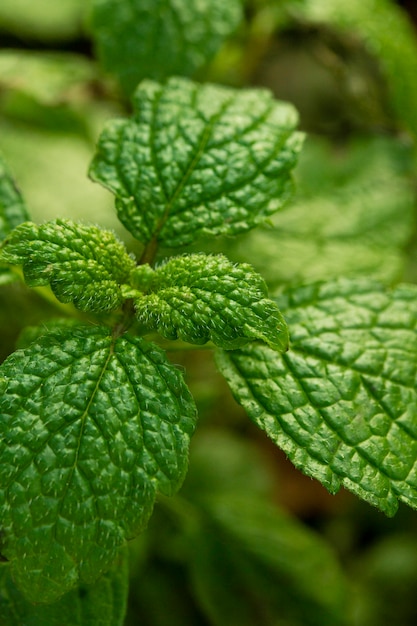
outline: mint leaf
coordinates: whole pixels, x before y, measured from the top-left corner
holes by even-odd
[[[125,335],[114,339],[108,329],[99,327],[82,327],[52,332],[25,349],[15,352],[0,367],[0,458],[0,506],[2,523],[1,554],[11,562],[13,578],[20,589],[30,601],[52,602],[78,584],[92,584],[110,565],[121,546],[147,523],[157,492],[170,496],[180,486],[186,470],[189,439],[195,425],[196,415],[194,403],[181,375],[159,349],[141,339]]]
[[[203,521],[194,528],[188,539],[193,548],[188,555],[188,561],[194,593],[205,613],[210,624],[225,626],[236,624],[243,626],[282,624],[310,626],[340,626],[345,623],[346,611],[347,587],[340,568],[329,547],[315,534],[275,507],[249,493],[245,495],[228,494],[207,499],[199,518]]]
[[[163,0],[95,0],[93,4],[92,17],[92,29],[96,44],[97,54],[105,69],[117,75],[126,92],[131,93],[142,78],[163,79],[174,74],[191,76],[211,59],[225,38],[235,30],[242,18],[242,0],[201,0],[197,3],[186,0],[167,1]]]
[[[267,287],[262,278],[247,264],[232,264],[224,255],[210,256],[202,254],[194,254],[171,258],[154,272],[152,282],[146,277],[147,292],[143,294],[138,293],[134,298],[137,319],[151,329],[155,329],[168,339],[180,338],[190,343],[203,344],[210,340],[220,347],[231,349],[239,347],[254,339],[265,341],[272,348],[283,351],[288,348],[288,336],[285,322],[276,304],[267,298]],[[139,279],[143,273],[141,265]]]
[[[231,353],[218,353],[218,364],[229,383],[235,396],[252,418],[304,473],[321,481],[332,494],[343,486],[389,515],[395,514],[399,500],[417,509],[417,440],[415,366],[417,351],[416,321],[417,317],[417,287],[410,285],[401,286],[391,292],[368,280],[343,280],[324,284],[315,284],[290,291],[278,301],[286,316],[292,335],[292,350],[282,357],[266,346],[252,345]]]
[[[130,272],[135,266],[133,259],[129,257],[124,246],[111,232],[102,230],[96,227],[76,224],[68,220],[56,220],[39,226],[31,222],[26,222],[15,229],[3,243],[0,259],[11,264],[22,265],[25,279],[29,286],[49,285],[59,301],[66,303],[71,302],[79,309],[85,311],[110,311],[118,308],[123,301],[120,285],[128,280]]]
[[[0,567],[0,616],[2,626],[21,626],[25,624],[36,626],[64,626],[123,626],[126,609],[128,590],[128,555],[126,547],[119,554],[109,570],[93,585],[83,585],[67,593],[59,600],[50,604],[34,604],[28,601],[25,597],[16,587],[11,578],[9,566]]]
[[[241,233],[255,226],[282,207],[293,189],[289,171],[294,167],[301,144],[301,134],[293,132],[298,116],[291,105],[274,101],[270,92],[263,90],[235,90],[210,84],[198,85],[185,79],[172,78],[163,86],[150,81],[143,81],[134,95],[135,116],[130,120],[109,121],[102,134],[90,170],[90,176],[112,191],[116,197],[116,206],[120,220],[133,235],[145,244],[153,240],[169,246],[179,246],[190,243],[199,237]]]
[[[0,242],[19,224],[27,220],[28,215],[25,203],[2,156],[0,154]]]

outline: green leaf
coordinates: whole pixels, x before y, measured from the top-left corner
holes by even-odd
[[[20,192],[17,187],[9,170],[8,169],[2,156],[0,154],[0,242],[19,224],[27,220],[28,215],[25,203]]]
[[[126,92],[131,93],[142,78],[163,79],[174,74],[191,76],[211,59],[225,38],[235,30],[242,18],[242,0],[201,0],[200,2],[155,0],[93,0],[92,29],[96,44],[97,54],[105,69],[117,75]]]
[[[291,330],[291,350],[282,357],[264,345],[249,346],[235,352],[218,354],[218,365],[227,379],[238,402],[242,404],[251,418],[288,456],[293,463],[306,474],[319,480],[333,494],[343,486],[389,515],[395,514],[399,500],[417,509],[417,422],[415,409],[417,401],[416,381],[417,337],[416,330],[417,308],[417,287],[410,285],[401,286],[391,292],[368,280],[341,280],[325,284],[315,284],[290,291],[279,300]]]
[[[232,264],[224,255],[210,256],[202,254],[195,254],[172,258],[156,269],[150,284],[146,284],[146,294],[136,293],[134,300],[137,319],[151,329],[155,329],[168,339],[180,338],[190,343],[203,344],[210,340],[220,347],[232,349],[245,345],[248,341],[256,339],[264,341],[272,348],[283,351],[288,348],[288,337],[286,324],[276,304],[267,298],[267,287],[262,278],[247,264]],[[146,283],[150,282],[147,275]]]
[[[368,52],[377,58],[386,81],[392,106],[398,117],[416,136],[417,133],[417,119],[415,113],[417,106],[417,85],[415,79],[417,72],[417,40],[415,30],[406,13],[391,0],[351,0],[347,2],[335,2],[331,0],[304,0],[299,6],[298,12],[304,24],[306,19],[315,23],[330,24],[361,39]]]
[[[120,546],[146,526],[157,492],[170,496],[180,487],[186,470],[189,440],[196,422],[195,405],[181,375],[159,349],[141,339],[125,335],[115,339],[108,328],[83,327],[52,332],[40,338],[38,342],[11,355],[0,367],[1,394],[0,401],[0,495],[2,555],[11,562],[13,580],[30,601],[52,602],[78,584],[91,584],[110,566]]]
[[[185,79],[172,78],[164,86],[145,80],[135,93],[134,102],[136,113],[133,119],[110,121],[102,132],[89,175],[116,194],[116,206],[120,220],[133,235],[143,242],[157,241],[169,246],[179,246],[190,243],[201,236],[231,235],[247,231],[281,208],[291,193],[292,185],[290,174],[300,149],[302,136],[294,131],[298,116],[291,105],[274,101],[270,92],[263,90],[235,90],[210,84],[198,85]]]
[[[330,549],[318,536],[262,499],[239,495],[230,494],[211,498],[206,501],[204,522],[190,534],[189,568],[194,591],[211,624],[215,626],[228,626],[235,623],[244,626],[269,626],[273,624],[290,624],[296,626],[338,626],[345,623],[346,599],[346,586],[338,564]]]
[[[129,274],[135,266],[133,259],[128,255],[124,246],[111,232],[102,230],[97,227],[80,225],[67,220],[56,220],[39,226],[31,222],[26,222],[15,229],[3,243],[0,259],[11,264],[22,265],[26,282],[30,286],[50,285],[58,300],[65,303],[72,302],[79,309],[85,311],[110,311],[118,308],[123,301],[120,285],[129,280]]]
[[[15,586],[10,575],[8,566],[0,567],[0,623],[4,626],[22,626],[22,624],[34,626],[123,626],[128,592],[128,579],[129,575],[127,550],[125,547],[120,553],[111,567],[94,585],[83,585],[69,592],[58,601],[46,605],[32,604],[25,597]]]
[[[0,4],[0,30],[15,34],[20,41],[28,40],[34,40],[56,41],[69,39],[81,34],[81,19],[85,5],[84,0],[62,0],[52,3],[48,0],[37,0],[33,2],[29,0],[2,0]]]

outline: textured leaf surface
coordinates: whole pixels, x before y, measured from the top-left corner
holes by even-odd
[[[6,165],[2,156],[0,154],[0,242],[19,224],[27,220],[28,216],[26,206],[21,194],[17,188],[13,179]]]
[[[196,415],[194,404],[178,370],[168,363],[160,350],[142,340],[125,335],[115,339],[106,328],[82,327],[78,329],[51,332],[26,349],[15,352],[1,365],[0,432],[0,503],[2,526],[1,553],[11,562],[13,577],[20,590],[32,601],[53,601],[79,583],[91,584],[109,567],[120,546],[146,525],[157,491],[170,496],[181,484],[186,469],[189,438],[194,428]]]
[[[129,257],[124,246],[111,232],[102,230],[96,227],[76,224],[68,220],[56,220],[39,226],[31,222],[26,222],[14,230],[4,243],[0,258],[7,263],[22,265],[26,282],[30,286],[50,285],[57,298],[62,302],[73,302],[76,307],[84,311],[110,311],[119,307],[123,301],[120,285],[128,280],[130,272],[135,266],[133,259]]]
[[[306,0],[297,7],[303,20],[307,19],[314,22],[331,24],[362,39],[367,50],[377,58],[386,79],[392,105],[400,120],[407,125],[414,135],[417,133],[417,123],[415,113],[417,106],[417,88],[415,78],[417,71],[417,40],[413,26],[403,10],[390,0],[352,0],[348,2],[335,2],[331,0]]]
[[[198,85],[185,79],[172,78],[164,86],[145,80],[135,93],[134,102],[136,113],[133,119],[110,121],[103,131],[90,170],[90,176],[116,194],[116,205],[120,219],[132,234],[144,243],[155,240],[170,247],[190,243],[200,236],[212,236],[244,232],[281,208],[292,189],[290,171],[294,167],[301,144],[301,134],[293,132],[298,116],[291,105],[274,101],[270,92],[262,90],[239,90],[211,85]]]
[[[288,336],[285,322],[276,304],[267,297],[267,287],[262,278],[247,264],[235,265],[222,255],[214,256],[195,254],[172,258],[155,270],[151,279],[146,275],[147,287],[146,294],[139,294],[134,298],[136,314],[139,320],[151,329],[155,329],[168,339],[180,338],[191,343],[202,344],[210,340],[220,347],[232,349],[243,345],[253,338],[264,341],[273,348],[280,350],[286,350],[288,346]],[[137,270],[142,273],[141,265]]]
[[[50,604],[31,604],[15,586],[10,575],[9,566],[0,567],[0,623],[4,626],[71,626],[123,626],[128,592],[128,582],[129,574],[127,549],[123,548],[110,569],[95,584],[81,586],[66,594],[59,600]]]
[[[241,495],[230,494],[222,497],[213,497],[206,502],[204,523],[191,536],[192,553],[188,556],[192,584],[196,595],[210,622],[216,626],[227,626],[231,624],[268,626],[287,623],[293,626],[338,626],[345,623],[346,599],[346,588],[339,566],[331,551],[318,536],[261,499]]]
[[[197,2],[182,0],[93,0],[92,28],[96,43],[98,57],[106,69],[118,76],[124,89],[129,93],[133,91],[139,81],[145,78],[160,80],[174,74],[191,76],[211,58],[226,37],[234,31],[242,18],[242,0],[201,0]]]
[[[246,409],[249,415],[286,453],[295,465],[308,475],[318,479],[334,494],[342,485],[389,515],[396,513],[399,500],[417,509],[417,402],[416,379],[417,345],[417,287],[402,286],[391,292],[369,281],[346,281],[318,284],[289,292],[280,302],[291,330],[292,350],[282,357],[265,346],[249,346],[235,352],[219,354],[218,363],[237,399]]]

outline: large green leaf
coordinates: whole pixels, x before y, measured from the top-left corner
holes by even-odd
[[[417,119],[415,113],[417,105],[417,87],[415,79],[417,72],[417,38],[412,24],[403,10],[393,0],[353,0],[336,2],[332,0],[305,0],[296,7],[303,21],[308,20],[315,23],[332,25],[361,39],[367,50],[377,58],[385,78],[392,105],[399,119],[416,135],[417,131]]]
[[[308,475],[318,479],[334,494],[342,485],[389,515],[396,513],[399,500],[417,509],[417,400],[416,377],[417,341],[416,325],[417,313],[417,288],[411,285],[399,287],[391,292],[367,280],[343,280],[324,284],[314,284],[289,291],[279,302],[291,328],[292,349],[283,357],[266,346],[249,346],[237,351],[218,354],[218,363],[238,401],[244,406],[252,420],[282,448],[295,465]]]
[[[157,491],[169,496],[180,486],[186,470],[189,439],[195,425],[196,413],[192,398],[178,370],[166,361],[163,353],[152,345],[131,336],[113,337],[109,329],[98,327],[78,327],[49,333],[27,348],[11,355],[0,367],[1,396],[0,401],[0,506],[2,523],[1,554],[11,562],[13,578],[20,589],[31,601],[52,602],[78,584],[91,584],[109,567],[121,545],[144,527],[151,512]]]
[[[26,282],[30,286],[50,285],[58,300],[65,303],[72,302],[79,309],[85,311],[110,311],[118,308],[123,301],[121,285],[129,280],[130,272],[135,268],[135,262],[127,253],[123,244],[109,231],[105,231],[94,226],[86,226],[66,220],[56,220],[39,226],[31,222],[25,222],[15,229],[3,243],[0,253],[0,261],[22,266]]]
[[[156,241],[169,246],[177,246],[192,242],[199,237],[241,233],[253,227],[281,208],[293,189],[289,171],[294,167],[301,144],[301,134],[293,132],[298,116],[291,105],[275,101],[267,90],[235,90],[210,84],[198,85],[185,79],[173,78],[163,85],[148,81],[142,82],[134,96],[136,113],[133,119],[110,121],[102,132],[89,175],[116,194],[116,206],[120,219],[133,235],[145,243]]]
[[[220,347],[231,349],[239,347],[254,339],[264,341],[273,348],[283,351],[288,348],[288,336],[285,322],[275,302],[269,299],[265,282],[248,264],[232,264],[224,255],[209,256],[202,254],[173,257],[154,271],[147,266],[140,265],[132,274],[132,278],[137,275],[139,290],[141,286],[140,280],[145,271],[145,293],[132,292],[137,318],[149,328],[156,330],[169,339],[180,338],[191,343],[203,344],[210,340]]]
[[[163,79],[174,74],[191,76],[211,58],[226,37],[234,31],[242,18],[242,0],[202,0],[195,2],[183,0],[93,0],[92,29],[96,44],[98,56],[105,68],[118,76],[124,89],[130,94],[142,78]]]
[[[10,575],[9,566],[5,565],[0,568],[0,623],[4,626],[20,626],[24,624],[28,626],[123,626],[127,600],[129,571],[127,549],[123,548],[109,570],[95,584],[81,586],[67,593],[59,600],[50,604],[34,604],[28,601],[22,593],[15,586]]]

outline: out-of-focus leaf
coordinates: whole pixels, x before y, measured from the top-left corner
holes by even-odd
[[[17,50],[0,50],[0,87],[2,91],[2,108],[4,108],[5,93],[10,92],[18,92],[32,98],[35,102],[45,105],[60,105],[66,103],[75,104],[86,97],[85,91],[88,85],[97,75],[94,65],[83,56],[67,53],[61,53],[41,52]]]
[[[224,39],[236,29],[242,17],[242,0],[202,0],[191,2],[187,0],[178,0],[167,2],[163,0],[93,0],[92,31],[96,41],[97,53],[105,68],[118,76],[125,91],[131,93],[142,79],[149,78],[160,80],[174,74],[179,75],[192,76],[197,70],[208,62],[220,46]]]
[[[56,602],[47,605],[31,604],[16,587],[13,582],[7,565],[0,566],[0,624],[4,626],[123,626],[128,592],[128,555],[127,548],[123,548],[110,569],[95,584],[81,586],[68,593]]]
[[[345,623],[345,582],[332,552],[319,537],[263,500],[249,495],[229,494],[222,496],[218,495],[206,500],[204,510],[207,516],[204,522],[190,533],[190,546],[189,563],[191,578],[198,600],[213,626],[228,626],[232,625],[249,626],[278,626],[284,623],[293,626],[337,626]]]
[[[83,0],[61,0],[54,2],[46,0],[2,0],[0,4],[0,28],[20,38],[50,41],[66,40],[81,34],[82,19],[86,4]]]
[[[404,248],[412,234],[415,220],[415,197],[406,171],[410,161],[410,149],[395,141],[381,138],[354,142],[339,149],[310,138],[301,154],[299,167],[296,172],[296,198],[273,218],[273,228],[261,228],[233,242],[226,242],[229,257],[239,261],[244,258],[251,258],[252,263],[265,278],[272,289],[287,283],[296,283],[313,280],[327,280],[341,276],[365,275],[388,281],[398,279],[404,270],[405,255]]]
[[[417,106],[417,83],[415,79],[417,72],[417,36],[412,24],[403,10],[393,0],[350,0],[349,2],[329,0],[305,0],[297,6],[298,15],[303,19],[318,24],[328,24],[361,39],[367,50],[377,58],[385,77],[393,108],[399,120],[415,135],[417,134],[417,117],[415,113]]]

